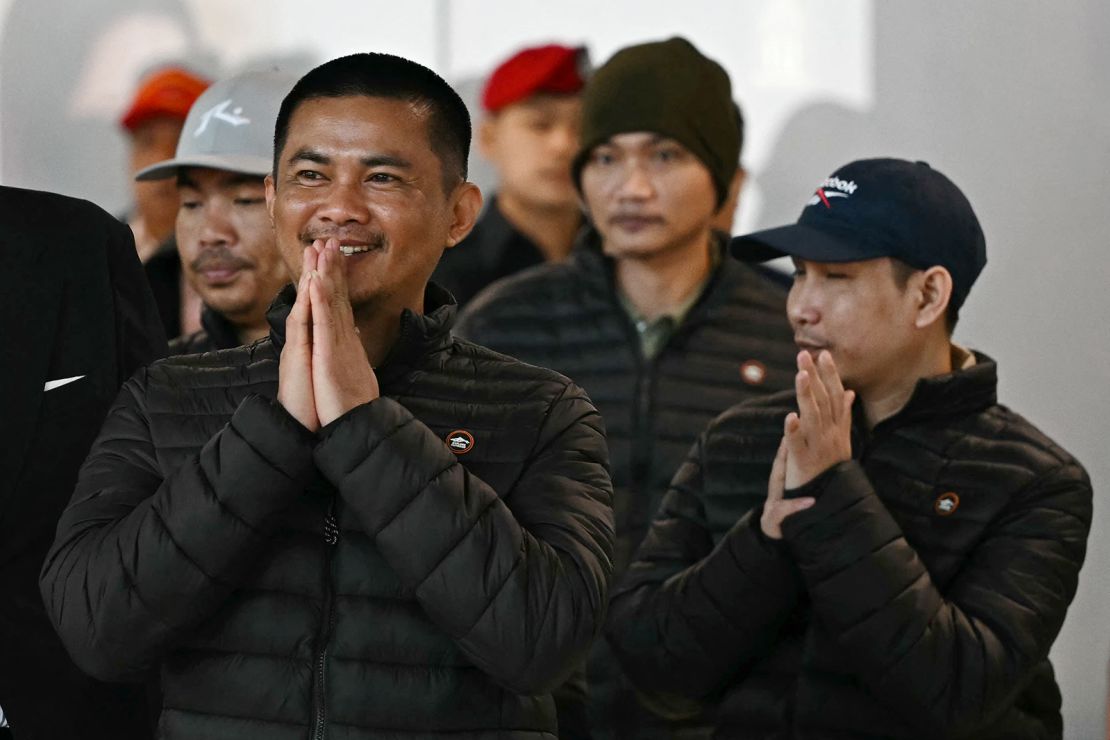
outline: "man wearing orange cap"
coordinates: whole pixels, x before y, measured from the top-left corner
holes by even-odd
[[[166,67],[145,77],[119,124],[129,136],[129,172],[135,208],[126,219],[135,236],[135,242],[167,338],[200,329],[201,299],[182,277],[181,267],[173,235],[178,207],[177,189],[173,181],[137,181],[134,174],[156,163],[172,158],[188,112],[195,101],[210,83],[179,67]]]
[[[472,296],[491,282],[536,264],[559,261],[568,255],[583,220],[571,174],[571,162],[579,146],[580,95],[589,61],[584,48],[549,45],[524,49],[501,64],[491,75],[483,91],[482,105],[486,114],[476,137],[482,155],[494,165],[499,175],[499,187],[472,233],[456,247],[446,251],[432,279],[449,290],[460,304],[465,304]]]
[[[133,100],[120,120],[120,124],[127,134],[129,142],[129,165],[131,175],[153,164],[173,157],[184,122],[190,108],[209,83],[181,68],[169,67],[155,72],[142,80]],[[141,261],[146,262],[173,233],[178,204],[176,188],[172,181],[137,182],[131,177],[134,211],[129,215],[128,222],[135,234],[136,247]]]

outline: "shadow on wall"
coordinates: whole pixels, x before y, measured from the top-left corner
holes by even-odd
[[[826,177],[840,166],[855,159],[886,155],[880,145],[874,120],[871,115],[835,103],[819,103],[802,107],[784,126],[765,165],[755,176],[754,182],[759,192],[759,210],[754,222],[757,230],[795,222],[814,188]]]
[[[216,71],[210,56],[201,51],[198,33],[181,0],[103,0],[93,3],[75,3],[64,0],[12,0],[0,39],[0,110],[7,112],[0,130],[0,174],[8,185],[57,191],[91,200],[111,211],[120,212],[128,204],[125,141],[117,122],[143,72],[167,61],[181,61],[205,75]]]

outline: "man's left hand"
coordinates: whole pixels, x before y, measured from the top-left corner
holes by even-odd
[[[325,243],[314,245],[318,251],[317,270],[309,284],[313,333],[312,344],[312,379],[316,410],[321,425],[326,425],[358,406],[376,399],[380,394],[378,382],[359,337],[348,295],[346,264],[335,239],[330,239]]]
[[[795,381],[799,412],[789,414],[786,419],[784,441],[786,447],[785,486],[788,490],[799,488],[837,464],[851,459],[851,411],[856,393],[844,388],[832,357],[828,351],[820,351],[816,364],[809,352],[804,351],[798,354],[798,371]]]

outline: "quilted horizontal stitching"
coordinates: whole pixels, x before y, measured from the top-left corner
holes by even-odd
[[[387,528],[405,511],[410,507],[413,503],[427,488],[430,484],[442,475],[453,468],[457,461],[452,461],[449,465],[439,470],[422,484],[418,486],[414,493],[397,512],[394,513],[378,530],[379,534]]]
[[[169,540],[188,563],[207,579],[223,586],[231,587],[233,585],[228,582],[222,581],[218,578],[208,573],[204,570],[175,538],[167,523],[160,513],[156,508],[151,507],[156,519],[161,525],[165,531]]]
[[[434,565],[429,570],[416,586],[417,590],[432,576],[444,561],[453,554],[461,543],[466,540],[488,514],[495,504],[500,500],[494,497],[478,514],[470,525],[462,535],[446,549],[444,553]],[[385,530],[384,526],[381,531]]]

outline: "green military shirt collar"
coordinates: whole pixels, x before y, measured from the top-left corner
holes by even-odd
[[[715,238],[710,247],[711,259],[710,268],[703,280],[693,289],[684,301],[668,309],[654,319],[647,319],[637,310],[630,300],[619,287],[616,292],[621,306],[637,331],[639,337],[641,352],[646,359],[653,359],[663,348],[701,297],[706,287],[719,265],[723,255]]]

